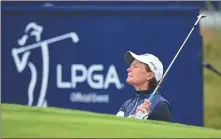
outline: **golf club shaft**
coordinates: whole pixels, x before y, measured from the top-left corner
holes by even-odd
[[[159,88],[167,74],[174,62],[182,49],[189,37],[193,31],[195,27],[199,22],[202,17],[206,17],[203,15],[199,15],[197,19],[197,20],[194,25],[190,31],[188,35],[184,41],[180,48],[174,57],[172,61],[165,72],[162,78],[151,95],[149,98],[149,102],[150,101],[152,100],[154,95]]]

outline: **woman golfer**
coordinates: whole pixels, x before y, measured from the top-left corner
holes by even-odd
[[[126,80],[127,83],[131,85],[135,88],[135,97],[126,101],[120,108],[120,109],[117,115],[118,116],[132,117],[140,119],[147,119],[165,121],[172,121],[171,107],[168,101],[159,94],[159,92],[156,92],[151,102],[148,99],[151,94],[157,85],[157,84],[161,79],[163,75],[163,66],[159,59],[155,56],[151,54],[148,54],[138,55],[130,51],[127,51],[125,55],[125,60],[130,66],[127,71],[128,71],[128,76]]]

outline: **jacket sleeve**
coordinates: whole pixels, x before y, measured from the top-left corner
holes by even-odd
[[[119,117],[124,117],[125,115],[125,105],[126,101],[124,104],[123,103],[119,109],[118,113],[115,115]]]
[[[121,111],[125,112],[125,103],[120,107],[119,111]]]
[[[128,105],[132,100],[130,99],[126,101],[121,105],[121,106],[119,110],[120,111],[121,111],[125,112]]]
[[[121,111],[125,112],[126,110],[126,106],[125,106],[127,103],[127,101],[123,103],[120,108],[119,111]]]
[[[151,115],[150,115],[148,119],[155,120],[164,121],[171,122],[172,120],[172,113],[170,109],[168,104],[164,102],[160,102],[157,106],[155,110],[154,109]]]

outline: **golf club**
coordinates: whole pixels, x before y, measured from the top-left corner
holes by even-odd
[[[172,61],[165,72],[162,78],[151,95],[149,98],[149,102],[150,101],[152,100],[154,95],[158,89],[159,87],[162,83],[167,74],[174,62],[181,51],[186,42],[191,34],[195,27],[199,22],[201,18],[205,18],[207,16],[203,14],[198,15],[200,16],[196,16],[198,17],[197,20],[191,30],[186,38],[178,51],[174,57]]]
[[[163,75],[161,80],[160,81],[157,85],[150,97],[147,99],[150,101],[150,103],[153,98],[155,94],[159,88],[159,87],[162,83],[168,72],[176,59],[183,47],[186,42],[193,31],[195,27],[196,27],[199,22],[201,18],[205,18],[207,16],[203,14],[201,14],[196,17],[198,17],[194,25],[190,31],[188,35],[184,41],[180,48],[174,57],[167,69]],[[143,118],[146,119],[148,118],[148,112],[147,115]],[[143,115],[138,112],[138,118],[139,117],[140,117],[139,115]]]

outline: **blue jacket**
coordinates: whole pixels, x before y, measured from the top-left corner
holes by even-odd
[[[149,115],[148,119],[164,121],[172,121],[172,116],[171,107],[168,101],[159,94],[159,92],[156,92],[151,102],[150,111],[149,110]],[[144,99],[148,99],[152,92],[152,90],[150,91],[135,91],[135,97],[132,99],[127,100],[127,101],[121,106],[119,111],[123,111],[124,112],[124,116],[127,117],[130,115],[135,115],[137,107],[143,103],[144,103]]]

